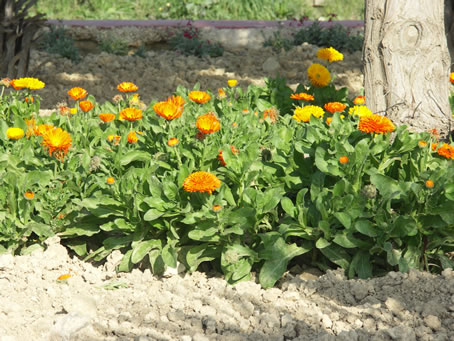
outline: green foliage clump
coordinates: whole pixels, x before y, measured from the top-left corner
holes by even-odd
[[[100,40],[99,47],[103,52],[105,52],[111,54],[122,56],[124,56],[128,54],[129,50],[127,42],[119,38],[114,37],[111,35],[109,35]]]
[[[334,25],[328,28],[322,27],[318,21],[307,27],[304,27],[296,33],[293,43],[295,45],[300,45],[305,42],[314,45],[322,47],[332,47],[340,51],[354,52],[363,50],[362,49],[364,38],[361,34],[351,34],[348,29],[341,25]]]
[[[63,27],[50,26],[50,31],[43,34],[40,43],[40,48],[51,54],[57,54],[63,57],[67,58],[76,63],[80,62],[81,58],[80,56],[79,49],[75,46],[73,38],[69,34],[67,30]]]
[[[189,23],[182,33],[177,34],[169,40],[169,42],[173,49],[179,51],[185,55],[193,55],[199,57],[205,56],[216,57],[222,56],[224,51],[223,47],[219,44],[204,40],[199,37],[199,33],[198,29],[194,27]]]
[[[294,46],[293,41],[284,37],[282,37],[281,31],[277,31],[273,33],[273,36],[265,40],[264,45],[266,47],[271,46],[273,50],[277,53],[281,52],[281,50],[288,51]]]

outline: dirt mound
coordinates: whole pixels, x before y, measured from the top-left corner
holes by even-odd
[[[220,277],[210,277],[203,273],[183,274],[162,278],[155,277],[148,271],[116,274],[114,270],[122,255],[115,251],[103,266],[96,267],[69,256],[67,250],[59,244],[58,238],[49,239],[46,252],[39,250],[30,255],[13,257],[5,254],[0,256],[0,340],[78,340],[82,341],[113,340],[179,340],[183,341],[246,340],[454,340],[454,272],[447,269],[439,276],[413,271],[408,274],[391,272],[384,277],[367,280],[347,280],[341,270],[331,271],[321,277],[313,270],[287,274],[277,288],[265,290],[252,281],[230,286]],[[68,272],[72,276],[59,282],[58,277]]]

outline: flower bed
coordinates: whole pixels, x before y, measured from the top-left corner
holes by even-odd
[[[0,179],[5,190],[0,198],[2,231],[1,244],[4,250],[27,253],[39,247],[46,238],[58,233],[64,244],[86,260],[102,261],[116,249],[125,253],[117,271],[129,271],[135,266],[149,267],[155,275],[181,264],[190,272],[206,262],[222,273],[230,284],[249,279],[252,271],[258,271],[260,285],[272,287],[292,262],[305,263],[324,269],[341,266],[350,277],[366,277],[397,269],[406,272],[411,268],[438,271],[452,266],[452,228],[454,219],[453,146],[439,141],[435,131],[415,133],[403,126],[397,127],[385,117],[371,113],[363,96],[349,101],[346,88],[335,89],[328,66],[342,62],[343,55],[334,49],[320,49],[317,54],[320,62],[307,68],[308,85],[298,85],[295,91],[287,87],[283,78],[267,79],[264,86],[239,87],[235,80],[214,92],[196,87],[190,91],[180,86],[165,100],[145,104],[138,93],[141,88],[130,82],[120,82],[113,102],[100,103],[82,87],[67,89],[71,103],[46,117],[38,116],[40,104],[37,93],[45,84],[35,79],[3,80],[4,86],[11,85],[16,91],[1,98],[2,121],[0,131],[3,153]]]

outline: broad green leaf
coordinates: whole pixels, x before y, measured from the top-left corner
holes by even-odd
[[[196,271],[199,265],[203,262],[210,261],[215,259],[219,256],[219,252],[216,247],[209,244],[204,244],[200,245],[194,246],[189,249],[186,255],[186,261],[189,267],[190,272]]]
[[[223,185],[221,189],[221,193],[222,193],[225,200],[232,206],[236,206],[236,203],[234,199],[233,195],[229,187],[225,185]]]
[[[399,262],[401,257],[402,252],[394,249],[393,250],[392,244],[389,242],[385,242],[383,247],[387,254],[387,260],[388,264],[392,266],[396,266]]]
[[[358,251],[354,256],[350,264],[349,269],[349,278],[353,278],[354,274],[358,274],[358,277],[362,279],[370,278],[372,275],[372,266],[370,262],[370,256],[368,252],[360,251]]]
[[[168,199],[172,201],[176,199],[178,194],[178,189],[177,185],[171,182],[164,182],[163,185],[163,190],[165,195]]]
[[[376,229],[373,225],[369,220],[358,220],[354,225],[355,229],[362,234],[366,235],[370,237],[377,237],[379,234]]]
[[[164,273],[165,269],[165,264],[162,258],[161,254],[161,250],[160,250],[154,249],[156,250],[151,250],[149,253],[149,260],[152,267],[152,270],[153,274],[157,275],[161,275]]]
[[[101,231],[100,227],[92,224],[85,224],[81,223],[76,225],[78,226],[76,227],[66,227],[64,231],[57,234],[61,237],[65,237],[86,236],[91,236]]]
[[[340,266],[344,269],[348,269],[351,259],[350,255],[341,247],[333,244],[330,245],[324,248],[320,249],[321,253],[326,257],[332,262]]]
[[[205,228],[203,229],[199,227],[193,230],[189,231],[188,236],[190,238],[193,240],[201,241],[205,241],[216,242],[220,240],[219,231],[219,230],[216,226],[212,226],[212,223]]]
[[[329,246],[330,245],[332,244],[323,238],[319,238],[316,243],[315,245],[317,249],[322,249]]]
[[[454,201],[454,183],[452,183],[445,186],[445,196],[450,200]]]
[[[151,155],[145,151],[133,150],[134,151],[130,151],[124,155],[122,155],[120,162],[121,166],[125,166],[134,161],[148,161],[151,159]]]
[[[147,241],[142,241],[138,243],[134,246],[133,251],[131,255],[131,261],[134,265],[138,263],[154,248],[159,248],[160,246],[160,241],[152,240],[145,240]]]
[[[131,261],[131,257],[133,250],[128,250],[124,255],[117,269],[118,272],[129,272],[131,271],[133,267],[133,263]]]
[[[103,242],[103,244],[106,250],[114,249],[118,249],[128,245],[132,242],[133,238],[132,234],[127,236],[119,237],[112,237],[106,238]]]
[[[172,268],[176,268],[177,266],[177,259],[176,250],[169,244],[167,244],[163,247],[161,255],[163,260],[166,265]]]
[[[28,224],[27,223],[27,228],[34,232],[34,233],[40,237],[47,237],[45,238],[52,236],[54,233],[49,225],[44,224],[35,222],[33,222]]]
[[[340,233],[340,232],[336,234],[333,240],[333,242],[345,248],[356,248],[360,246],[358,244],[357,246],[356,239],[350,234],[345,233],[347,232]]]
[[[350,229],[351,227],[351,218],[349,214],[345,212],[337,212],[333,214],[346,229]]]
[[[281,205],[283,209],[287,214],[293,218],[295,218],[296,214],[296,209],[291,200],[287,197],[283,197],[281,200]]]
[[[165,214],[165,212],[162,212],[155,209],[150,209],[145,213],[144,218],[145,221],[151,221],[155,220],[159,218]]]

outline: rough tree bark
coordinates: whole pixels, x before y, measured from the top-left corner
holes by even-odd
[[[365,39],[363,51],[364,61],[365,91],[368,107],[374,112],[385,115],[397,124],[405,124],[418,131],[436,128],[442,136],[447,136],[451,131],[452,116],[449,103],[449,77],[451,62],[446,39],[444,16],[445,4],[444,0],[415,0],[411,1],[393,0],[366,0],[365,13]]]

